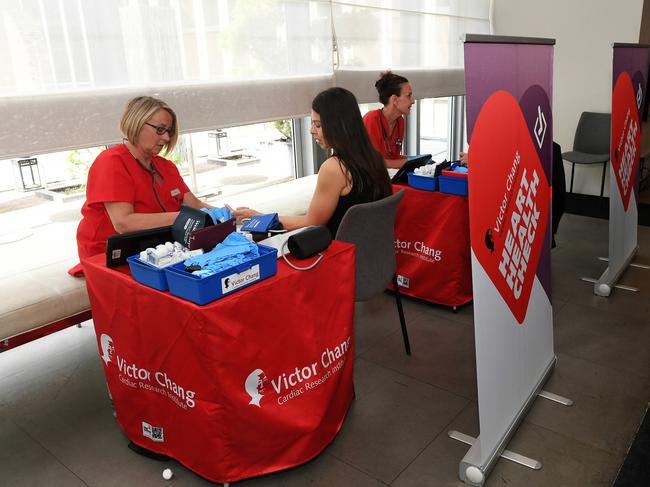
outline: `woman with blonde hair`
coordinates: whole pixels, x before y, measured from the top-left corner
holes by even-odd
[[[124,137],[123,144],[113,146],[100,153],[89,170],[86,193],[86,200],[81,211],[83,217],[77,231],[78,254],[81,259],[106,251],[106,242],[108,237],[115,234],[169,225],[173,223],[183,203],[196,208],[209,207],[190,192],[173,162],[160,156],[161,152],[168,155],[175,147],[178,137],[178,126],[176,114],[164,101],[148,96],[139,96],[129,101],[120,120],[120,129]]]

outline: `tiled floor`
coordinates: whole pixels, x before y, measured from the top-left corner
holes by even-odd
[[[593,296],[591,286],[577,279],[581,276],[598,277],[606,265],[596,258],[607,253],[607,221],[566,215],[559,228],[558,247],[552,252],[555,348],[559,363],[545,388],[575,400],[575,407],[567,408],[538,398],[507,448],[543,462],[543,470],[533,471],[501,459],[486,482],[487,486],[611,486],[650,399],[650,271],[629,269],[621,282],[642,287],[638,294],[616,290],[609,299]],[[478,434],[472,305],[453,314],[449,310],[409,300],[405,303],[413,350],[413,357],[405,357],[392,297],[387,295],[358,307],[355,370],[357,395],[340,435],[320,457],[304,466],[236,484],[243,486],[459,486],[458,464],[468,447],[447,437],[447,430],[454,429],[473,435]],[[171,485],[160,476],[165,465],[132,453],[113,419],[91,323],[79,328],[71,328],[0,355],[0,486],[138,486]],[[172,461],[175,476],[170,484],[178,486],[210,485],[206,481]],[[650,263],[650,228],[639,227],[640,252],[637,261]]]

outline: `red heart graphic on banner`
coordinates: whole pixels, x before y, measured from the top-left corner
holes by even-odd
[[[520,325],[524,321],[546,231],[550,199],[550,187],[520,107],[516,99],[509,92],[497,91],[487,99],[477,118],[471,140],[469,184],[470,230],[472,251]]]
[[[612,126],[611,131],[612,137],[611,141],[610,158],[625,211],[627,211],[639,164],[640,130],[639,119],[635,95],[631,78],[627,72],[622,72],[617,79],[612,97]]]

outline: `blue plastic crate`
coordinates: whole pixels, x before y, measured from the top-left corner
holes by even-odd
[[[209,303],[235,291],[243,288],[277,274],[277,249],[258,244],[260,256],[249,261],[204,278],[198,277],[184,270],[183,262],[165,268],[170,293],[174,295],[201,305]]]
[[[439,178],[439,191],[445,193],[466,196],[468,195],[468,182],[467,178],[463,178],[450,176],[445,176],[441,175]]]
[[[132,277],[139,283],[158,290],[163,291],[168,290],[168,283],[166,275],[163,268],[157,268],[141,261],[139,255],[137,254],[126,258],[130,268]]]
[[[438,191],[439,187],[438,181],[438,177],[430,177],[418,175],[411,171],[408,175],[408,185],[415,188],[428,191]]]

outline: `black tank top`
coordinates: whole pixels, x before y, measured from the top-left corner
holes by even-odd
[[[338,202],[335,210],[332,216],[326,225],[330,232],[333,239],[336,237],[336,233],[343,217],[349,208],[357,204],[366,203],[374,201],[372,189],[369,184],[365,184],[363,189],[361,192],[355,191],[354,186],[350,193],[343,196],[339,196]]]

